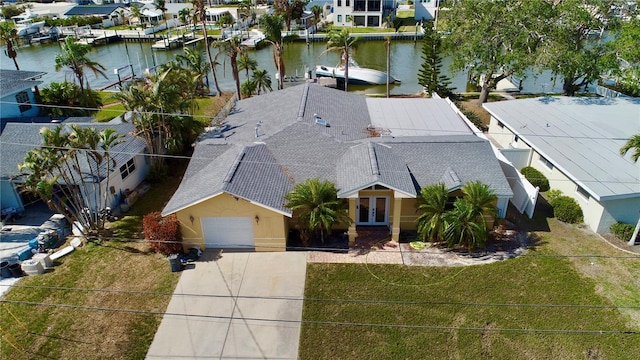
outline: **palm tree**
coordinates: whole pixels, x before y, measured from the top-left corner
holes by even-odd
[[[462,188],[465,197],[457,199],[454,205],[454,209],[445,215],[445,229],[444,236],[449,246],[458,245],[466,245],[470,252],[478,246],[484,246],[489,231],[489,227],[486,220],[486,216],[495,217],[496,213],[495,203],[497,198],[493,191],[489,186],[478,181],[474,182],[468,181]]]
[[[640,134],[636,134],[629,138],[625,145],[620,149],[620,154],[624,156],[629,150],[633,150],[634,152],[631,157],[634,162],[637,162],[640,157]]]
[[[237,60],[238,56],[243,53],[243,48],[241,45],[241,39],[235,35],[234,37],[230,38],[225,41],[218,41],[215,46],[219,48],[229,59],[232,71],[232,76],[236,86],[236,93],[239,101],[242,98],[241,93],[239,76],[239,72]]]
[[[276,76],[278,80],[278,88],[279,90],[284,88],[284,81],[285,71],[283,55],[283,42],[282,29],[284,22],[283,16],[266,14],[261,16],[259,21],[265,36],[265,40],[273,46],[273,57],[276,70]]]
[[[418,232],[424,240],[428,240],[434,242],[438,242],[443,240],[444,230],[444,221],[449,192],[443,183],[430,185],[421,189],[418,209],[421,213],[416,220],[418,224]]]
[[[13,60],[16,70],[20,70],[17,61],[16,62],[17,53],[14,47],[14,43],[18,40],[17,30],[13,27],[11,22],[4,21],[0,23],[0,41],[6,45],[5,54]]]
[[[249,76],[249,70],[253,71],[258,68],[256,67],[258,66],[258,62],[247,53],[246,52],[242,52],[239,57],[237,61],[239,71],[240,70],[245,70],[246,77],[248,80]]]
[[[260,95],[262,91],[266,91],[267,90],[272,91],[272,82],[267,70],[262,70],[255,70],[252,75],[252,80],[255,82],[257,90],[257,94]]]
[[[325,233],[330,233],[333,225],[337,223],[349,224],[353,221],[348,217],[348,210],[343,201],[337,198],[337,189],[333,183],[325,180],[322,181],[317,178],[307,179],[304,183],[297,183],[294,188],[289,194],[285,195],[285,206],[297,214],[299,228],[304,231],[308,230],[317,235],[319,234],[322,242],[324,242]]]
[[[253,79],[248,79],[244,82],[243,82],[241,87],[242,95],[244,98],[248,98],[252,96],[256,93],[257,88],[257,84],[255,80]]]
[[[64,67],[68,67],[74,74],[79,84],[82,93],[84,94],[85,68],[91,70],[97,78],[99,74],[107,78],[106,74],[102,71],[106,68],[100,64],[89,59],[86,55],[92,49],[91,46],[79,43],[71,37],[67,37],[61,46],[63,52],[55,57],[55,70],[58,71]]]
[[[472,206],[473,213],[478,217],[478,220],[482,219],[486,223],[486,216],[495,217],[497,213],[496,204],[497,197],[489,186],[478,181],[473,182],[469,181],[462,187],[462,191],[464,194],[464,200]]]
[[[192,18],[191,9],[186,7],[180,10],[179,9],[178,15],[180,22],[184,25],[186,25],[190,23]]]
[[[211,55],[211,51],[208,36],[206,30],[206,10],[204,0],[191,0],[194,7],[194,11],[196,16],[195,19],[199,19],[202,23],[202,31],[204,39],[204,44],[207,55],[209,62],[210,69],[212,73],[217,96],[220,96],[222,92],[219,85],[217,78],[216,69],[216,63]]]
[[[132,17],[133,17],[137,18],[138,22],[138,24],[141,24],[142,22],[142,8],[138,5],[134,3],[130,5],[130,10]]]
[[[314,5],[310,9],[313,14],[314,18],[314,23],[316,26],[316,30],[320,21],[320,16],[322,15],[323,11],[323,7],[320,5],[316,5],[318,4]]]
[[[154,2],[153,3],[156,8],[156,9],[161,11],[163,20],[164,20],[165,24],[167,24],[167,22],[165,18],[165,12],[167,11],[166,4],[166,0],[154,0]]]
[[[206,61],[204,57],[204,47],[200,44],[199,44],[193,48],[185,47],[184,50],[184,54],[180,54],[176,56],[176,59],[184,63],[192,73],[196,84],[196,91],[200,94],[202,94],[203,80],[206,81],[206,87],[209,88],[208,73],[210,69],[210,65]]]
[[[345,92],[348,88],[348,81],[349,79],[348,74],[350,58],[350,53],[351,49],[355,49],[357,47],[359,38],[351,37],[349,32],[346,28],[341,30],[331,30],[327,37],[327,49],[321,53],[321,56],[328,52],[339,52],[341,57],[341,63],[344,67],[345,80]]]
[[[485,221],[478,221],[477,215],[474,210],[473,205],[463,198],[458,198],[454,204],[454,209],[446,214],[444,219],[446,228],[444,232],[444,236],[449,247],[456,245],[466,246],[470,252],[479,246],[484,246],[488,233],[487,227]]]

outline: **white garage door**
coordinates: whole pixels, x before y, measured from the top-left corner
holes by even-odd
[[[254,242],[253,223],[250,217],[206,217],[201,219],[204,237],[205,247],[210,248],[234,248],[251,249],[255,246]]]

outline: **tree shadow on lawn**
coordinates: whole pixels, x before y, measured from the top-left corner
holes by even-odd
[[[538,195],[536,205],[532,219],[529,219],[526,214],[520,214],[518,210],[509,202],[506,219],[515,224],[520,230],[528,232],[550,232],[550,229],[548,219],[553,217],[553,210],[551,206],[542,195]]]

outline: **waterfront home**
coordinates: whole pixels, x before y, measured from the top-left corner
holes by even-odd
[[[504,216],[512,192],[489,142],[475,135],[471,125],[461,117],[453,104],[444,99],[398,99],[372,98],[327,88],[314,84],[305,84],[239,101],[224,123],[212,129],[196,144],[192,158],[179,187],[163,210],[162,215],[177,214],[184,242],[214,248],[245,248],[261,251],[284,251],[290,231],[295,225],[296,214],[284,206],[284,197],[297,184],[314,177],[336,183],[339,198],[345,199],[353,224],[341,226],[352,241],[362,227],[387,228],[393,240],[399,241],[400,231],[416,230],[417,200],[420,188],[442,182],[449,188],[451,199],[462,195],[460,187],[469,181],[480,181],[490,186],[498,198],[496,206],[500,216]]]
[[[625,98],[541,97],[535,98],[487,103],[483,106],[491,115],[489,136],[503,148],[511,149],[507,155],[517,168],[531,166],[539,170],[548,178],[551,188],[560,190],[577,201],[584,214],[584,222],[591,230],[600,233],[609,231],[611,224],[618,222],[636,224],[640,215],[640,162],[632,162],[630,153],[623,157],[619,151],[630,136],[640,133],[640,99]]]
[[[397,0],[333,0],[333,21],[335,26],[348,27],[354,27],[358,26],[367,27],[384,27],[386,18],[390,15],[395,19],[395,13],[397,6]]]

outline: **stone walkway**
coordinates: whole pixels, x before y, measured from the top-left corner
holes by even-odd
[[[371,243],[366,247],[352,247],[345,253],[312,251],[307,252],[307,263],[344,263],[377,264],[395,264],[411,266],[462,266],[486,264],[517,257],[526,251],[526,235],[509,229],[506,234],[505,240],[514,240],[521,245],[511,249],[469,254],[427,245],[423,250],[412,249],[409,243],[400,243],[386,239]]]

